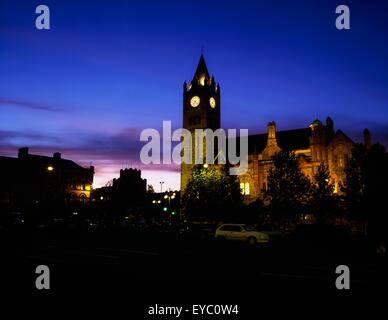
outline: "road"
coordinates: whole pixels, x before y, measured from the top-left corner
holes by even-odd
[[[150,234],[144,233],[104,235],[93,233],[84,234],[43,235],[34,233],[28,236],[20,237],[13,235],[1,241],[2,255],[1,273],[3,277],[0,295],[38,295],[43,293],[35,288],[35,268],[39,265],[47,265],[50,269],[50,279],[51,291],[43,294],[87,296],[120,296],[143,300],[152,298],[187,299],[196,298],[255,299],[261,297],[272,297],[312,298],[321,296],[332,297],[367,297],[382,294],[386,287],[386,261],[379,260],[374,253],[358,242],[341,246],[315,246],[307,243],[303,245],[290,243],[285,239],[271,244],[252,247],[245,244],[229,243],[219,243],[212,240],[178,239],[168,234]],[[351,290],[337,290],[335,286],[336,266],[346,264],[351,270]]]

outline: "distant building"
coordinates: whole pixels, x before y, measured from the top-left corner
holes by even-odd
[[[267,133],[252,135],[248,136],[248,173],[239,176],[240,186],[247,202],[254,200],[262,195],[267,186],[268,171],[273,165],[271,157],[281,150],[287,150],[295,152],[300,162],[300,166],[304,174],[312,179],[318,167],[322,163],[326,164],[330,172],[330,179],[334,184],[336,192],[340,192],[340,185],[345,179],[345,166],[350,157],[354,143],[343,131],[334,129],[334,124],[331,118],[327,117],[325,125],[318,118],[304,128],[282,131],[277,131],[275,121],[269,122]],[[201,55],[196,71],[190,83],[183,82],[183,128],[189,130],[193,136],[196,129],[210,129],[215,130],[221,128],[221,93],[220,86],[210,74],[206,65],[203,55]],[[181,190],[184,191],[190,178],[194,165],[182,163],[181,168]],[[371,144],[370,132],[366,129],[364,133],[364,141],[367,146]],[[193,159],[196,151],[193,146]]]
[[[119,178],[114,178],[110,186],[106,186],[95,190],[94,197],[95,201],[111,202],[112,204],[121,208],[132,208],[144,204],[146,200],[147,186],[147,180],[142,178],[141,177],[141,170],[130,168],[125,169],[121,169]]]
[[[17,158],[0,156],[0,175],[1,179],[0,188],[0,204],[23,208],[34,204],[56,202],[64,203],[79,202],[88,202],[91,198],[92,187],[94,174],[94,167],[84,168],[72,161],[62,158],[60,153],[54,153],[52,157],[29,154],[29,148],[20,148]]]
[[[113,193],[123,194],[128,197],[144,196],[146,192],[147,184],[147,180],[141,178],[141,170],[130,168],[121,169],[119,178],[115,178],[112,185]]]

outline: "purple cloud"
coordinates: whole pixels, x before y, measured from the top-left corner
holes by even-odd
[[[61,108],[60,108],[50,105],[38,102],[23,100],[12,99],[0,98],[0,107],[4,107],[10,106],[14,107],[21,108],[36,110],[54,112],[63,112],[66,110]]]

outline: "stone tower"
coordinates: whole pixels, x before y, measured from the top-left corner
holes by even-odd
[[[319,119],[315,119],[310,125],[311,133],[311,154],[312,160],[314,164],[312,168],[312,174],[315,174],[316,170],[320,163],[328,164],[327,160],[326,143],[327,128],[325,127]],[[328,130],[333,130],[332,126],[333,126],[332,122],[328,121],[329,127],[332,127]]]
[[[183,91],[183,128],[188,130],[191,132],[193,144],[192,154],[192,158],[194,161],[196,151],[194,147],[194,133],[195,129],[209,129],[216,130],[220,128],[220,86],[215,81],[214,76],[210,76],[206,64],[203,54],[202,53],[199,62],[193,78],[190,83],[184,82]],[[181,190],[184,191],[189,180],[194,164],[190,164],[182,163],[181,168]]]

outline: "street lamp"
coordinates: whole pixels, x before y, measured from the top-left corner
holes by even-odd
[[[161,181],[159,182],[161,186],[161,194],[163,191],[162,190],[164,182],[165,181]]]
[[[168,207],[170,212],[171,206],[171,200],[175,199],[176,194],[175,192],[171,194],[167,194],[164,196],[164,200],[165,199],[167,200],[168,198]]]

